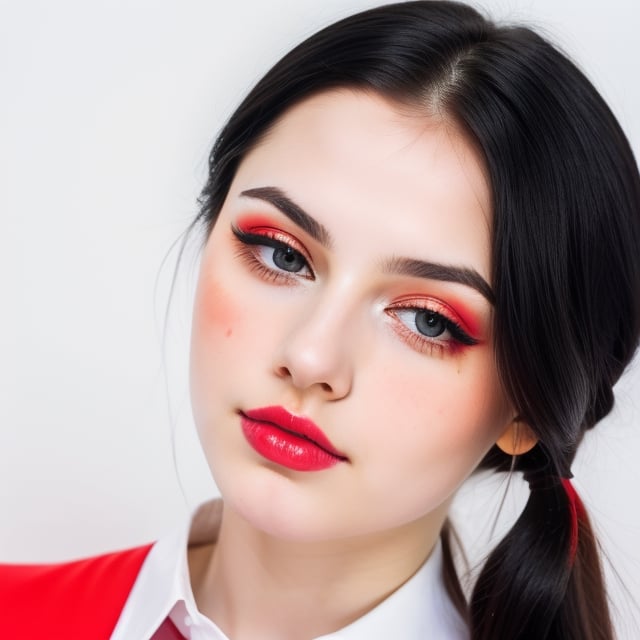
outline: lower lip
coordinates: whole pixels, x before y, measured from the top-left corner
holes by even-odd
[[[343,460],[329,453],[311,441],[279,428],[273,424],[252,420],[243,415],[241,419],[242,430],[244,435],[251,447],[266,459],[280,465],[296,471],[318,471],[330,468]]]

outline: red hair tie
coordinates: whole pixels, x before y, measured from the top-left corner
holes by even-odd
[[[577,552],[579,529],[579,520],[584,518],[586,514],[584,506],[574,487],[569,478],[562,478],[561,480],[568,499],[571,518],[570,545],[570,553],[569,558],[570,562],[570,566],[573,566]]]

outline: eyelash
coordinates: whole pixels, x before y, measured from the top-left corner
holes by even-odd
[[[246,232],[232,225],[231,230],[238,242],[238,255],[247,263],[250,268],[267,282],[275,284],[290,284],[298,282],[301,278],[307,280],[316,280],[310,265],[310,261],[305,254],[289,236],[274,229],[261,229],[259,233],[253,232]],[[434,299],[429,306],[409,301],[386,309],[386,313],[395,319],[398,333],[403,341],[418,352],[432,355],[458,352],[461,347],[477,345],[478,341],[467,333],[460,324],[435,308],[439,306]],[[445,332],[449,332],[450,338],[444,340],[437,337],[429,337],[409,328],[397,315],[402,311],[429,312],[432,318],[443,323]],[[297,272],[288,272],[277,267],[269,267],[258,255],[259,247],[267,247],[275,249],[289,250],[301,257],[309,274],[301,275]]]
[[[238,254],[250,267],[256,273],[268,282],[276,284],[290,284],[301,279],[310,280],[315,280],[315,276],[311,267],[309,259],[290,237],[274,229],[263,229],[259,233],[243,231],[232,225],[231,229],[239,244]],[[268,247],[274,249],[289,250],[301,257],[304,262],[304,268],[308,270],[308,275],[303,275],[298,272],[289,272],[279,269],[276,264],[271,268],[258,255],[259,247]]]
[[[385,311],[397,321],[397,330],[406,344],[417,351],[431,355],[441,355],[447,353],[455,353],[464,347],[477,345],[479,341],[468,334],[461,325],[443,313],[432,308],[438,304],[434,300],[430,306],[406,303],[389,308]],[[443,323],[445,332],[449,332],[450,338],[444,339],[437,337],[430,337],[410,328],[398,317],[398,312],[411,311],[416,313],[427,312],[436,320]]]

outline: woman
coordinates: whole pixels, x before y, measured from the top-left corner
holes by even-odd
[[[640,179],[627,141],[606,105],[577,68],[527,28],[496,27],[465,6],[440,1],[389,5],[351,17],[316,34],[282,59],[257,85],[232,116],[214,146],[198,219],[205,238],[194,311],[191,363],[192,405],[203,449],[225,502],[197,518],[186,563],[183,538],[70,566],[41,570],[7,569],[8,632],[25,636],[24,604],[36,588],[49,597],[48,613],[60,617],[70,599],[90,620],[84,636],[123,638],[183,636],[197,638],[403,638],[612,638],[596,547],[585,511],[570,482],[572,461],[583,435],[612,409],[614,384],[635,352],[640,331]],[[520,519],[486,561],[467,608],[452,564],[446,516],[455,490],[478,467],[523,472],[532,492]]]

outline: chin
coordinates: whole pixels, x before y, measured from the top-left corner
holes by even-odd
[[[215,479],[225,504],[225,508],[230,510],[245,523],[253,529],[272,537],[293,542],[314,542],[349,536],[350,532],[344,530],[344,521],[317,491],[271,469],[255,467],[240,474],[217,473]]]

